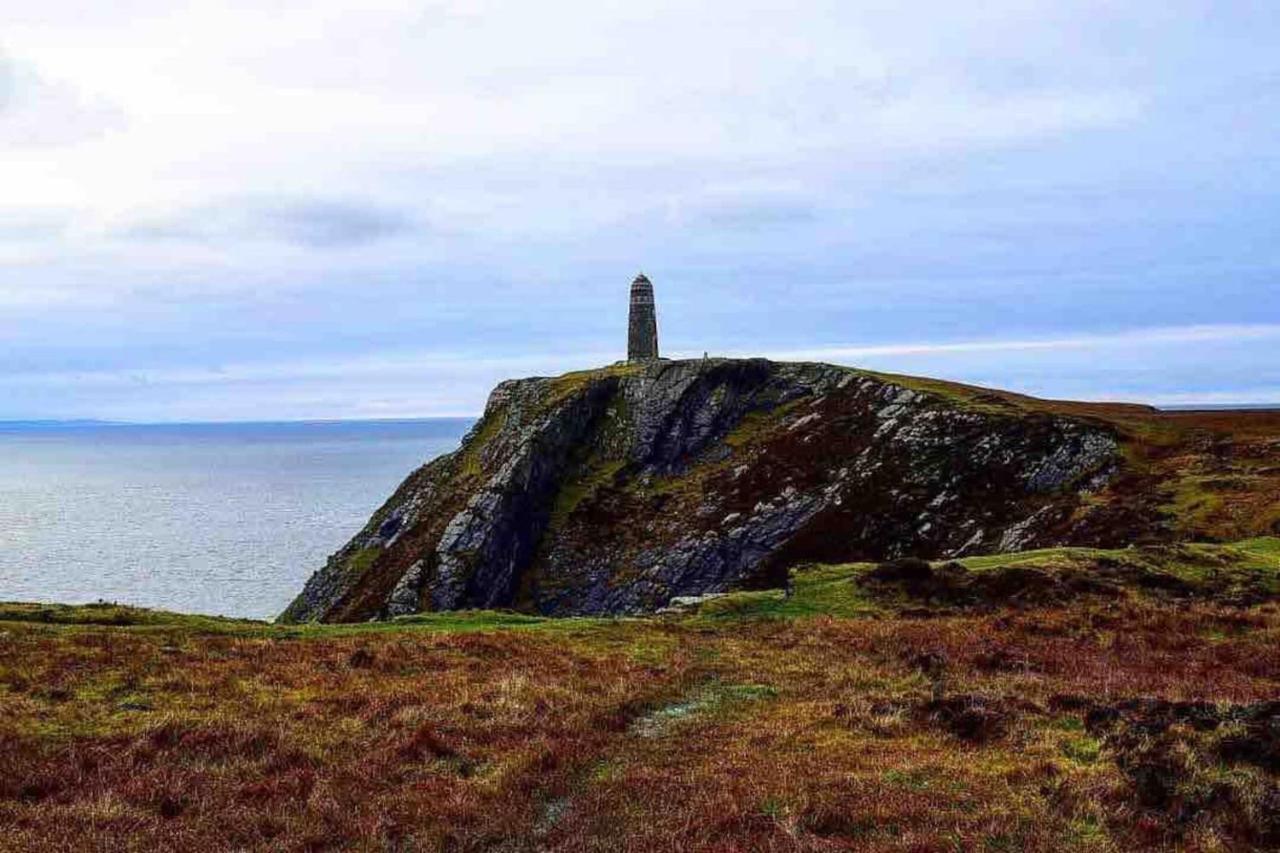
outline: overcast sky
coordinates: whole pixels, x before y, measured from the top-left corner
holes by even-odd
[[[1058,0],[762,2],[445,2],[0,0],[0,417],[162,420],[383,417],[476,413],[495,380],[606,363],[623,355],[628,281],[642,268],[656,283],[661,342],[667,354],[753,354],[826,360],[1001,386],[1043,395],[1158,402],[1280,402],[1280,7],[1272,0]]]

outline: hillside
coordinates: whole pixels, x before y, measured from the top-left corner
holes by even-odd
[[[1055,402],[924,379],[883,375],[829,365],[712,359],[634,364],[500,384],[460,449],[413,472],[366,526],[314,576],[282,617],[286,621],[362,621],[428,611],[498,607],[548,615],[649,613],[677,597],[781,585],[789,568],[808,562],[958,557],[1066,545],[1106,547],[1197,540],[1231,540],[1275,532],[1280,524],[1280,416],[1273,413],[1162,414],[1146,407]]]
[[[1041,550],[928,564],[917,560],[809,566],[794,572],[790,590],[738,591],[644,618],[546,618],[507,612],[436,613],[355,625],[276,625],[98,606],[0,605],[0,848],[7,850],[206,850],[793,851],[984,850],[1081,851],[1274,849],[1280,842],[1280,539],[1256,539],[1230,544]]]

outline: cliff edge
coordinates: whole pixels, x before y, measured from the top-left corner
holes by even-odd
[[[434,610],[509,607],[549,614],[616,614],[650,611],[678,596],[782,584],[788,566],[807,561],[877,560],[906,555],[937,557],[1008,551],[1054,544],[1116,545],[1134,535],[1134,502],[1100,499],[1127,471],[1120,430],[1102,418],[1021,404],[1029,399],[815,363],[708,359],[627,364],[562,376],[505,381],[492,392],[484,415],[456,450],[415,470],[359,534],[315,573],[281,618],[286,621],[360,621]]]

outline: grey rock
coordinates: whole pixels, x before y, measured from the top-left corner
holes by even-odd
[[[1116,437],[1104,425],[1055,415],[1000,414],[968,407],[954,399],[834,365],[720,359],[646,360],[591,372],[502,382],[490,395],[484,416],[455,452],[417,469],[359,533],[312,576],[282,619],[352,621],[458,608],[518,607],[548,614],[614,614],[651,612],[680,597],[718,594],[745,585],[781,585],[788,565],[805,560],[880,559],[1019,549],[1058,534],[1084,491],[1102,489],[1124,466]]]

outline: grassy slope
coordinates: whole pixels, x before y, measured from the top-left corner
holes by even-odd
[[[1280,686],[1280,611],[1273,602],[1246,609],[1188,600],[1175,604],[1146,593],[1032,609],[940,610],[931,618],[908,618],[855,582],[870,566],[818,566],[797,573],[794,594],[742,593],[714,600],[687,617],[554,620],[500,613],[456,613],[367,625],[283,626],[101,606],[0,605],[0,848],[81,850],[89,838],[102,849],[601,849],[766,849],[989,849],[1114,850],[1181,845],[1210,850],[1249,817],[1179,819],[1141,808],[1110,747],[1084,729],[1084,712],[1061,710],[1063,695],[1115,700],[1137,696],[1239,703],[1275,697]],[[1087,567],[1100,556],[1198,580],[1229,571],[1273,581],[1280,570],[1280,539],[1231,546],[1105,553],[1068,549],[966,561],[973,574],[1020,567]],[[945,696],[1000,708],[993,735],[975,740],[927,713],[940,689]],[[1267,782],[1254,767],[1226,766],[1206,770],[1243,791]],[[921,654],[944,662],[945,676],[920,668]]]
[[[1156,489],[1160,513],[1168,518],[1179,539],[1210,539],[1225,541],[1280,532],[1280,410],[1166,412],[1135,404],[1046,400],[1002,391],[925,378],[875,373],[876,377],[919,390],[944,396],[973,408],[997,414],[1051,413],[1108,423],[1121,436],[1132,475],[1148,479],[1148,488]]]

